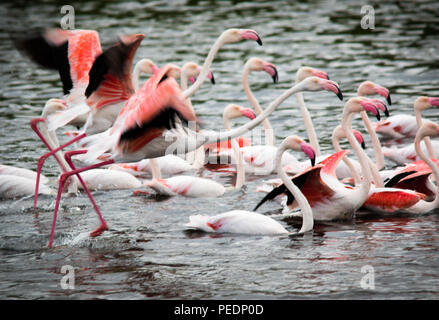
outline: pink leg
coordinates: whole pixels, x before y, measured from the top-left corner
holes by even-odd
[[[36,133],[49,150],[49,152],[40,157],[38,161],[37,174],[35,189],[34,202],[34,209],[36,209],[38,198],[38,193],[41,171],[42,167],[44,163],[47,158],[53,155],[61,168],[62,172],[66,172],[69,170],[63,164],[56,154],[59,151],[73,143],[81,139],[87,135],[84,133],[77,136],[71,140],[61,146],[57,147],[56,149],[52,149],[52,148],[45,138],[38,129],[37,124],[46,120],[43,118],[35,118],[31,120],[31,127]]]
[[[58,209],[62,191],[64,184],[71,175],[75,174],[78,178],[80,182],[83,186],[100,220],[100,226],[89,234],[92,238],[98,236],[108,229],[108,227],[100,211],[89,190],[80,176],[79,173],[106,165],[114,163],[114,160],[110,160],[88,166],[78,169],[76,169],[70,157],[76,154],[82,154],[88,152],[85,150],[80,150],[78,151],[72,151],[66,152],[65,156],[66,160],[73,170],[68,172],[64,172],[60,177],[59,187],[56,202],[52,225],[51,233],[49,243],[49,248],[53,247],[52,246],[55,228]]]

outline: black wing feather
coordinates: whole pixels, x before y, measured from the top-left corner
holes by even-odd
[[[278,196],[282,194],[286,193],[287,197],[287,205],[291,205],[294,201],[294,197],[292,193],[288,190],[284,184],[281,185],[275,188],[262,199],[256,206],[253,211],[256,211],[262,204],[268,200],[272,200]],[[309,171],[297,177],[292,179],[291,181],[300,189],[306,181],[311,171]]]

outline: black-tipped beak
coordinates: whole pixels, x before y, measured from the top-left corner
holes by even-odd
[[[386,105],[384,113],[386,117],[389,117],[390,114],[388,109]]]
[[[361,143],[361,145],[362,149],[366,149],[366,145],[364,141]]]
[[[257,36],[257,38],[256,42],[261,46],[263,45],[262,41],[259,36],[258,34]]]
[[[379,122],[381,119],[381,117],[378,108],[377,110],[376,118]]]
[[[343,99],[343,95],[339,87],[337,87],[337,96],[342,102]]]
[[[326,74],[327,80],[330,80],[330,78],[328,74]]]
[[[391,105],[391,100],[390,93],[389,93],[386,99],[389,105]]]
[[[276,68],[274,68],[275,73],[274,74],[272,77],[274,83],[277,83],[278,81],[278,73]]]
[[[210,80],[213,85],[215,85],[215,80],[214,75],[211,71],[211,79]]]
[[[311,158],[310,159],[312,168],[315,164],[316,160],[316,156],[314,153],[314,156]]]

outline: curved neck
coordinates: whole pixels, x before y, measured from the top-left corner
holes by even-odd
[[[353,191],[358,192],[360,205],[361,206],[367,198],[371,185],[371,175],[369,165],[366,154],[364,152],[358,142],[355,138],[352,130],[351,125],[353,113],[345,108],[343,111],[342,120],[342,127],[349,142],[354,151],[358,157],[363,175],[363,179],[359,187]]]
[[[281,179],[286,187],[292,194],[297,202],[301,210],[302,214],[302,226],[299,232],[300,234],[313,229],[313,223],[314,223],[312,210],[307,199],[306,198],[297,186],[292,183],[291,178],[287,175],[283,169],[282,164],[282,156],[286,149],[285,140],[279,147],[276,156],[275,161],[278,174]]]
[[[248,77],[250,72],[250,68],[246,65],[243,71],[242,76],[242,83],[244,91],[251,105],[259,116],[263,111],[258,101],[251,90],[248,81]],[[265,136],[265,141],[266,145],[270,146],[274,146],[274,133],[271,125],[268,119],[264,119],[262,123],[264,128]]]
[[[431,169],[435,179],[436,183],[436,189],[434,201],[430,202],[423,201],[423,207],[425,207],[425,210],[428,211],[435,210],[433,209],[439,208],[439,169],[437,165],[423,152],[420,143],[422,138],[421,138],[417,135],[416,134],[414,145],[415,143],[415,149],[418,155]]]
[[[195,82],[192,86],[185,90],[184,90],[183,94],[184,98],[189,98],[199,89],[206,79],[208,75],[210,67],[212,63],[215,56],[219,50],[226,42],[226,35],[223,33],[216,41],[210,50],[206,58],[200,73]]]
[[[320,156],[321,154],[317,136],[315,132],[311,118],[311,117],[307,108],[306,108],[302,92],[300,92],[296,94],[296,95],[301,113],[303,118],[307,134],[311,145],[315,149],[316,153],[316,156]]]
[[[366,112],[365,111],[361,111],[360,113],[365,126],[371,138],[372,146],[373,146],[376,163],[377,170],[381,170],[385,165],[384,160],[384,156],[382,152],[381,145],[376,133],[375,130],[373,130],[371,122]]]
[[[237,162],[236,165],[237,174],[236,178],[235,189],[241,189],[242,187],[245,183],[245,172],[244,168],[243,157],[240,151],[239,146],[235,139],[231,139],[231,146]],[[226,130],[230,130],[230,119],[224,115],[223,119],[224,123],[224,127]]]
[[[430,158],[435,158],[435,153],[432,146],[430,138],[427,136],[426,135],[423,139],[428,153]],[[414,111],[416,118],[417,125],[418,129],[421,128],[422,124],[422,114],[420,109],[415,107],[414,106]]]
[[[205,144],[213,143],[230,139],[235,138],[246,133],[254,128],[259,125],[266,118],[283,102],[289,97],[294,94],[305,89],[303,83],[300,83],[287,90],[272,102],[270,104],[263,112],[254,119],[248,122],[242,126],[232,130],[224,132],[217,132],[206,134],[201,139],[197,139],[197,148]]]
[[[342,159],[348,168],[354,179],[354,181],[355,185],[359,185],[360,181],[361,181],[360,177],[353,164],[351,160],[346,156],[344,156],[343,159]],[[335,152],[338,152],[342,150],[339,143],[339,136],[338,136],[335,134],[333,134],[332,137],[332,142]]]

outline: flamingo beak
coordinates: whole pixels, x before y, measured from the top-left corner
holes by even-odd
[[[343,100],[343,95],[337,83],[333,81],[329,80],[320,80],[321,85],[324,90],[331,91],[335,93],[340,100]]]
[[[377,94],[381,95],[382,97],[386,98],[387,101],[390,106],[391,104],[391,102],[390,93],[388,89],[384,87],[379,85],[375,85],[373,88]]]
[[[209,80],[211,81],[212,85],[215,85],[215,79],[212,71],[210,71],[208,75]]]
[[[277,83],[278,81],[278,73],[277,69],[274,64],[269,63],[265,63],[263,69],[266,72],[272,77],[274,83]]]
[[[263,45],[262,41],[259,36],[257,32],[253,30],[249,29],[244,29],[240,30],[240,36],[242,39],[249,40],[253,40],[257,42],[261,47]]]
[[[251,120],[255,119],[256,117],[256,115],[252,109],[246,108],[241,108],[240,111],[242,115],[243,116],[249,118]]]
[[[376,116],[376,118],[379,122],[381,119],[381,117],[378,109],[375,104],[374,104],[368,100],[369,101],[364,100],[359,103],[363,106],[364,110],[369,112]]]
[[[302,150],[309,158],[311,162],[311,166],[314,166],[316,161],[316,153],[313,147],[305,142],[303,140],[300,144],[300,146]]]
[[[391,105],[391,100],[390,93],[389,93],[386,99],[389,105]]]
[[[428,102],[430,105],[439,107],[439,98],[435,97],[429,97],[428,100]]]
[[[361,143],[362,150],[363,148],[365,150],[366,149],[366,145],[364,141],[364,139]]]

